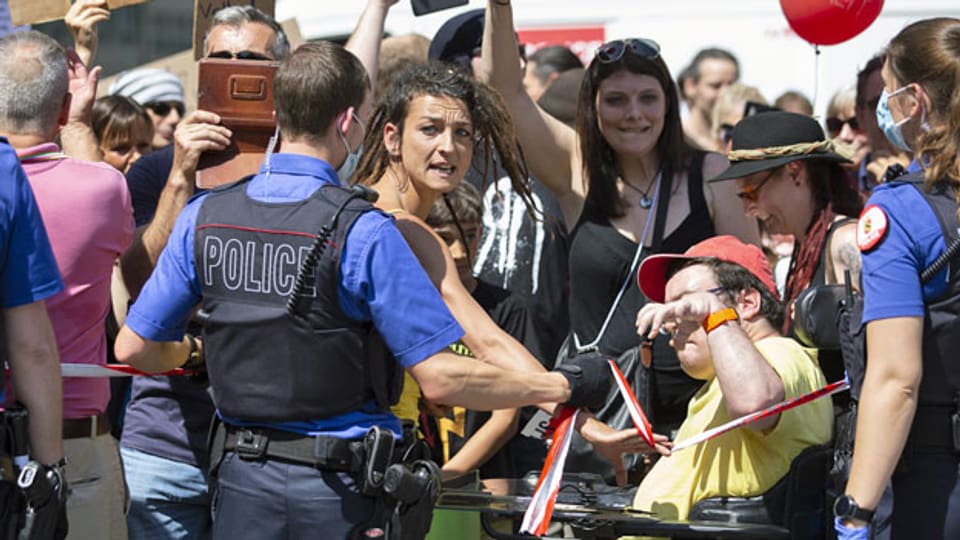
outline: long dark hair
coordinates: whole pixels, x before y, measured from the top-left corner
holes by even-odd
[[[852,217],[858,217],[862,209],[862,200],[857,190],[851,185],[848,174],[839,163],[826,160],[811,159],[804,162],[807,169],[807,178],[813,194],[815,205],[815,212],[821,212],[828,204],[832,204],[832,209],[835,213]]]
[[[677,171],[687,169],[691,148],[685,143],[680,115],[678,90],[667,67],[660,56],[654,59],[645,58],[627,50],[619,60],[609,63],[602,62],[595,57],[588,67],[582,81],[578,98],[576,126],[580,139],[580,148],[583,161],[583,174],[587,194],[585,204],[587,209],[609,217],[623,216],[626,207],[617,191],[616,183],[619,173],[615,154],[600,132],[596,106],[596,97],[601,82],[615,73],[625,70],[635,74],[651,76],[658,80],[666,100],[666,107],[663,130],[656,144],[656,150],[659,155],[663,178],[671,178]]]
[[[927,186],[948,178],[955,188],[960,187],[960,93],[956,90],[960,82],[960,19],[950,18],[933,18],[916,22],[906,27],[892,39],[886,50],[886,57],[890,71],[901,84],[919,83],[930,98],[932,110],[927,112],[928,116],[935,116],[939,121],[926,133],[921,134],[915,153],[924,157],[920,162],[925,165]]]
[[[514,191],[522,198],[528,209],[534,209],[526,168],[522,160],[513,126],[513,120],[500,94],[489,86],[476,80],[461,70],[449,65],[434,62],[426,65],[412,66],[399,74],[378,104],[366,133],[364,144],[365,151],[353,179],[366,184],[372,184],[384,175],[389,168],[391,157],[384,143],[384,128],[388,122],[396,126],[402,138],[404,121],[409,111],[410,103],[418,96],[441,96],[454,98],[463,102],[470,114],[474,129],[475,147],[483,157],[482,176],[486,181],[495,156],[499,156],[500,162],[509,174]]]

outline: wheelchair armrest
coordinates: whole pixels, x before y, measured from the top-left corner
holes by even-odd
[[[820,538],[828,522],[826,497],[828,474],[831,466],[833,448],[829,445],[817,445],[804,449],[792,462],[789,472],[763,495],[751,497],[716,497],[698,501],[690,511],[689,520],[719,521],[729,523],[749,523],[779,525],[791,530],[791,538]]]

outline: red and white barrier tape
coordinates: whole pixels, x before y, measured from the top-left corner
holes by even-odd
[[[578,411],[574,408],[564,407],[559,413],[551,444],[535,490],[528,507],[524,514],[520,530],[522,534],[542,535],[546,533],[549,526],[560,485],[565,462],[571,442]]]
[[[788,410],[817,399],[824,397],[849,389],[849,383],[844,379],[827,385],[811,392],[786,400],[762,410],[738,418],[683,441],[674,444],[671,451],[675,452],[691,447],[737,428]]]
[[[608,360],[612,372],[615,380],[618,386],[637,431],[651,449],[655,448],[655,443],[651,426],[644,412],[624,375],[614,360]]]
[[[169,376],[174,376],[193,375],[199,372],[195,370],[186,370],[182,368],[178,368],[162,373],[147,373],[136,369],[130,366],[121,364],[94,364],[62,363],[61,366],[62,377],[79,378],[127,377],[136,376],[154,376],[158,375]]]

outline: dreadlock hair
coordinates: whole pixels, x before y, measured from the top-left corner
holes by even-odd
[[[404,125],[411,103],[419,96],[449,97],[461,101],[469,112],[474,129],[475,147],[484,158],[481,171],[483,179],[488,179],[495,155],[510,177],[513,189],[521,198],[531,214],[537,212],[531,194],[527,170],[522,158],[513,126],[513,120],[500,94],[491,87],[473,78],[463,70],[444,63],[432,62],[425,65],[412,66],[400,73],[379,102],[371,120],[364,142],[365,151],[353,179],[357,182],[372,184],[386,174],[392,159],[384,143],[384,129],[388,123],[396,126],[402,142]]]

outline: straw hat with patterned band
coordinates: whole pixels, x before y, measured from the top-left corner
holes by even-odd
[[[822,128],[813,118],[804,115],[780,111],[761,113],[744,118],[735,126],[732,136],[732,150],[728,156],[731,166],[717,176],[709,180],[711,182],[741,178],[763,171],[773,169],[793,161],[816,159],[845,163],[850,163],[849,159],[841,154],[847,152],[832,141],[825,138]]]

